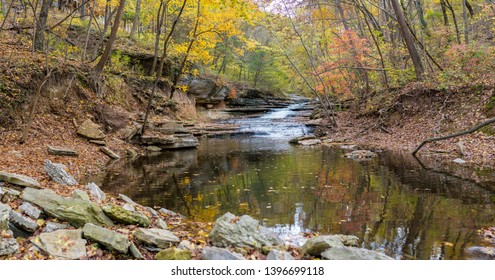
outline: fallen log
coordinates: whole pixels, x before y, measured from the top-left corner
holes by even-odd
[[[418,145],[416,149],[411,153],[414,157],[418,151],[426,144],[432,142],[449,139],[452,138],[472,133],[478,130],[483,127],[495,122],[495,118],[491,118],[475,126],[470,129],[456,133],[444,136],[433,138],[432,138],[425,140]]]

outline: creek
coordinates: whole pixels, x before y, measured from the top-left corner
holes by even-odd
[[[239,215],[248,214],[270,227],[290,243],[301,245],[304,241],[303,232],[310,231],[326,234],[350,234],[359,237],[362,247],[380,251],[397,259],[461,259],[484,258],[477,249],[492,246],[479,238],[477,230],[480,226],[495,226],[495,194],[491,188],[453,176],[422,168],[414,158],[405,153],[383,152],[376,158],[366,161],[356,161],[342,157],[346,151],[336,146],[303,147],[290,145],[288,139],[308,133],[309,129],[298,120],[308,111],[300,110],[302,105],[293,105],[263,114],[247,116],[236,116],[226,122],[240,125],[240,132],[238,137],[201,139],[198,149],[170,151],[152,154],[116,164],[98,181],[105,191],[124,194],[143,205],[164,207],[182,214],[196,221],[214,222],[216,218],[227,212]]]

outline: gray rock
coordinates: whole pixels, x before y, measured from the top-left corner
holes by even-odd
[[[12,201],[16,199],[20,196],[21,193],[19,191],[12,189],[0,186],[0,202],[7,203]]]
[[[394,259],[384,254],[375,251],[362,248],[338,246],[336,247],[332,247],[328,249],[321,253],[322,258],[329,260],[394,260]]]
[[[153,152],[159,152],[163,150],[159,147],[151,145],[152,146],[148,146],[147,145],[146,150]]]
[[[335,236],[339,237],[339,238],[344,245],[345,246],[351,246],[358,247],[359,245],[359,238],[355,236],[351,235],[347,235],[337,234],[333,236]]]
[[[0,181],[4,181],[13,184],[25,187],[37,188],[41,188],[41,185],[34,179],[30,177],[18,174],[5,172],[4,171],[0,171]]]
[[[168,229],[168,225],[163,219],[159,218],[157,221],[157,226],[162,229]]]
[[[291,254],[286,251],[276,250],[278,249],[272,249],[267,256],[267,260],[294,260],[294,259]]]
[[[495,247],[475,246],[471,246],[466,249],[466,251],[470,257],[470,259],[483,260],[494,260],[495,258]]]
[[[217,219],[209,235],[210,240],[213,245],[219,247],[225,247],[230,246],[241,247],[260,248],[263,246],[283,245],[283,241],[273,232],[267,228],[260,225],[260,222],[247,215],[242,216],[238,221],[235,221],[236,216],[230,213],[226,213],[221,217]]]
[[[185,216],[183,216],[183,215],[172,211],[164,208],[162,208],[158,210],[158,212],[163,214],[167,216],[173,216],[171,217],[179,216],[181,218],[185,218]]]
[[[85,191],[79,190],[74,190],[72,193],[72,197],[73,199],[77,199],[87,201],[89,202],[90,200],[89,196]]]
[[[132,242],[130,242],[129,251],[133,257],[139,260],[144,260],[144,257],[139,250],[136,245]]]
[[[152,229],[138,228],[134,233],[135,238],[141,242],[146,244],[165,249],[176,243],[180,241],[178,237],[177,237],[170,231],[162,229]]]
[[[199,145],[198,139],[191,134],[177,135],[172,135],[156,133],[151,134],[147,132],[147,134],[141,136],[141,140],[143,144],[147,145],[156,146],[162,149],[176,149],[189,148],[193,148]]]
[[[177,247],[178,249],[187,250],[191,251],[194,250],[195,247],[196,246],[187,240],[182,240]]]
[[[122,208],[128,211],[134,212],[136,211],[135,207],[128,203],[127,203],[123,205]]]
[[[298,141],[298,144],[302,146],[311,146],[320,145],[322,143],[321,140],[317,139],[307,139],[309,140],[304,140]]]
[[[0,232],[4,230],[8,230],[9,228],[9,218],[11,210],[11,207],[7,205],[0,203]]]
[[[18,251],[19,247],[19,245],[17,242],[15,238],[6,238],[0,237],[0,256],[6,256],[14,254]]]
[[[209,104],[213,103],[214,104],[219,103],[225,99],[231,90],[229,87],[217,84],[214,80],[207,78],[196,77],[191,75],[190,76],[186,76],[181,79],[180,84],[188,86],[187,94],[195,99],[198,104],[202,104],[206,103]]]
[[[306,242],[301,248],[303,253],[315,256],[320,256],[322,252],[332,247],[343,247],[344,245],[339,236],[333,235],[324,235],[320,236],[314,237],[306,241]]]
[[[48,145],[47,149],[49,154],[55,155],[68,156],[78,156],[78,153],[75,151],[68,148],[63,147],[53,146]]]
[[[291,139],[289,142],[289,143],[296,144],[301,141],[308,140],[312,140],[316,139],[316,136],[314,135],[303,135],[305,136],[301,136]]]
[[[101,129],[101,126],[92,122],[91,120],[87,119],[80,125],[76,133],[88,139],[95,140],[101,140],[105,138],[105,135]]]
[[[100,202],[106,200],[106,194],[99,188],[100,187],[93,182],[86,185],[86,189],[88,189],[93,197],[95,197],[98,202]]]
[[[53,163],[49,160],[45,160],[44,165],[44,170],[47,172],[51,179],[58,183],[62,185],[70,186],[77,185],[78,183],[71,175],[67,173],[66,168],[63,164]]]
[[[101,148],[100,146],[100,150],[105,154],[111,158],[114,159],[118,159],[116,160],[120,159],[120,156],[107,147],[106,146],[102,146]]]
[[[377,154],[369,150],[356,150],[345,154],[344,157],[356,160],[360,160],[369,159],[377,157]]]
[[[39,190],[30,188],[26,188],[22,194],[22,198],[27,201],[42,208],[47,215],[51,216],[70,223],[76,227],[80,227],[89,222],[97,225],[106,226],[111,226],[115,224],[105,215],[100,207],[95,203],[88,201],[77,199],[66,198],[57,194],[52,191],[47,189]]]
[[[87,241],[82,238],[82,230],[81,229],[77,230],[58,230],[53,232],[47,233],[43,233],[39,235],[39,241],[34,241],[35,245],[36,245],[41,249],[48,254],[52,256],[56,259],[65,260],[74,260],[79,259],[86,256],[86,245]]]
[[[454,163],[463,164],[467,163],[466,162],[465,160],[458,158],[457,158],[453,160]]]
[[[149,214],[150,212],[151,216],[156,217],[159,215],[157,211],[154,209],[150,207],[145,207],[145,209]]]
[[[37,229],[37,225],[36,221],[28,217],[23,216],[22,214],[15,211],[11,210],[9,215],[10,221],[11,222],[17,226],[29,232],[33,232]]]
[[[151,223],[149,219],[141,213],[137,212],[129,211],[119,206],[115,205],[103,205],[102,209],[108,217],[114,221],[119,223],[126,224],[131,224],[140,225],[146,228]]]
[[[61,229],[65,229],[69,227],[70,225],[66,223],[62,223],[48,222],[45,227],[44,230],[44,232],[52,232]]]
[[[42,213],[43,212],[31,204],[27,202],[23,202],[19,208],[20,211],[30,217],[34,219],[38,219]]]
[[[128,252],[128,250],[130,243],[127,237],[123,235],[108,229],[89,223],[84,225],[82,230],[85,238],[93,240],[99,243],[112,250],[114,250],[124,254]]]
[[[132,199],[127,196],[123,194],[119,194],[119,199],[123,200],[125,202],[130,204],[134,206],[139,206],[139,204],[138,204],[132,200]]]
[[[358,146],[354,144],[349,144],[351,145],[344,145],[340,146],[341,149],[354,150],[355,150],[359,147]]]
[[[202,259],[205,260],[244,260],[244,258],[241,254],[237,253],[230,252],[229,250],[222,248],[205,246],[202,250]]]
[[[104,140],[89,140],[90,143],[95,144],[99,146],[106,146],[106,141]]]

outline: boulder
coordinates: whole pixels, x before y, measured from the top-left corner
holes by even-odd
[[[66,223],[62,223],[48,222],[45,227],[44,230],[44,232],[52,232],[61,229],[65,229],[69,227],[70,225]]]
[[[222,248],[205,246],[202,250],[202,259],[205,260],[244,260],[244,258],[241,254],[237,253],[230,252],[229,250]]]
[[[0,232],[4,230],[6,230],[5,231],[9,229],[9,218],[11,210],[11,207],[7,205],[0,203]]]
[[[321,253],[322,259],[333,260],[394,260],[394,259],[382,253],[381,253],[363,248],[338,246],[334,247],[331,247]]]
[[[86,189],[88,189],[89,190],[91,195],[96,198],[97,201],[100,202],[106,200],[106,194],[99,188],[100,187],[93,182],[86,185]]]
[[[323,236],[318,236],[307,240],[305,244],[301,247],[302,253],[311,255],[319,257],[322,252],[332,247],[340,247],[345,246],[339,237],[340,236],[332,235],[321,235]]]
[[[12,223],[20,228],[21,228],[29,232],[34,232],[37,228],[38,227],[36,221],[28,217],[23,216],[22,214],[12,210],[10,212],[9,218]]]
[[[42,213],[43,212],[31,204],[27,202],[23,202],[19,208],[20,211],[33,219],[38,219]]]
[[[161,134],[154,132],[146,132],[146,134],[141,136],[141,140],[143,144],[147,145],[156,146],[162,149],[174,149],[193,148],[199,145],[198,139],[194,136],[192,134],[174,135]]]
[[[51,179],[58,183],[62,185],[70,186],[77,185],[78,183],[71,175],[67,173],[65,165],[57,163],[53,163],[49,160],[45,160],[44,165],[44,170],[47,172]]]
[[[135,207],[128,203],[126,203],[121,207],[124,209],[128,211],[134,212],[136,211]]]
[[[92,122],[90,119],[87,119],[79,126],[77,130],[77,134],[88,139],[93,140],[101,140],[105,138],[106,136],[101,129],[101,126]]]
[[[19,247],[19,245],[15,238],[6,238],[0,237],[0,256],[6,256],[14,254],[18,251]]]
[[[65,260],[73,260],[80,259],[86,256],[86,245],[87,241],[82,238],[82,230],[58,230],[53,232],[47,233],[43,233],[39,235],[39,240],[35,240],[34,243],[41,249],[48,254],[56,259]]]
[[[144,258],[144,257],[139,250],[136,245],[132,242],[130,242],[129,251],[131,255],[135,258],[139,260],[143,260]]]
[[[116,160],[120,159],[120,156],[107,147],[105,146],[104,146],[100,147],[100,149],[101,151],[112,159],[116,159]]]
[[[183,250],[187,250],[191,251],[194,250],[195,247],[196,246],[189,241],[187,240],[182,240],[177,247],[179,249]]]
[[[41,190],[29,188],[26,188],[22,194],[22,199],[42,208],[47,215],[66,221],[77,227],[81,227],[88,223],[104,226],[111,226],[115,224],[105,215],[100,207],[95,203],[86,200],[66,198],[57,194],[50,190],[46,189]]]
[[[155,255],[155,259],[158,260],[190,260],[192,255],[190,251],[178,249],[174,247],[173,248],[169,248],[161,251]]]
[[[85,238],[93,240],[103,245],[109,249],[114,250],[121,253],[127,253],[130,245],[130,243],[127,237],[123,235],[108,229],[89,223],[84,225],[82,230]]]
[[[25,187],[37,188],[41,188],[41,185],[34,179],[30,177],[18,174],[5,172],[4,171],[0,171],[0,181],[4,181],[13,184]]]
[[[195,99],[197,104],[210,103],[219,103],[225,99],[230,91],[230,87],[219,85],[217,85],[215,81],[211,79],[192,76],[186,76],[181,79],[180,84],[188,87],[187,94]]]
[[[231,213],[227,213],[217,219],[209,235],[210,240],[213,245],[219,247],[225,247],[230,246],[241,247],[260,248],[263,246],[283,245],[283,241],[273,232],[267,228],[260,225],[259,221],[247,215],[245,215],[239,218]]]
[[[290,253],[286,251],[276,250],[278,249],[272,249],[267,256],[266,260],[294,260],[294,259]]]
[[[359,245],[359,238],[355,236],[351,235],[336,234],[335,236],[337,236],[345,246],[351,246],[358,247]]]
[[[149,227],[150,221],[147,217],[140,213],[127,210],[119,206],[115,205],[103,205],[102,208],[106,215],[116,222],[123,224],[131,224],[140,225],[144,227]]]
[[[75,151],[68,148],[56,146],[52,146],[48,145],[47,149],[49,154],[53,155],[68,156],[78,156],[78,153]]]
[[[152,229],[138,228],[134,233],[134,237],[141,242],[146,244],[165,249],[169,247],[173,244],[177,243],[181,240],[177,237],[170,231],[162,229]]]
[[[369,159],[376,157],[377,157],[377,154],[369,150],[356,150],[345,154],[344,157],[356,160]]]

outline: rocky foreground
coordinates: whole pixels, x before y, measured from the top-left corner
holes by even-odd
[[[392,259],[384,254],[358,247],[358,237],[345,235],[329,235],[312,237],[300,248],[288,246],[271,230],[262,226],[258,220],[246,215],[239,217],[228,212],[216,220],[215,225],[196,223],[179,214],[163,208],[155,209],[138,204],[122,194],[115,198],[106,194],[94,183],[74,189],[70,196],[63,196],[50,189],[45,189],[35,179],[22,175],[4,172],[0,173],[0,204],[0,259],[60,259],[65,260],[88,259],[136,259],[181,260],[197,259],[210,260],[234,260],[257,259],[280,260],[309,259]],[[78,183],[65,170],[63,165],[46,160],[45,170],[53,180],[67,186]]]

